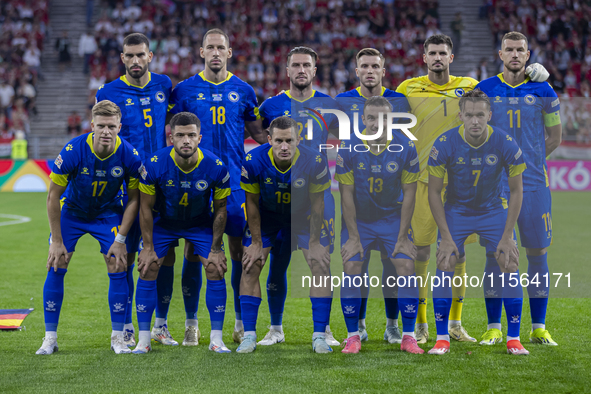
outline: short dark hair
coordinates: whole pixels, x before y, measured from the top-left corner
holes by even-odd
[[[503,44],[505,40],[515,40],[513,41],[525,40],[526,48],[528,47],[528,40],[526,36],[519,32],[514,31],[506,33],[503,37],[501,43]]]
[[[388,107],[390,111],[390,112],[394,110],[392,105],[385,97],[381,96],[373,96],[366,100],[364,105],[363,112],[365,115],[365,109],[368,107]]]
[[[314,64],[315,65],[317,61],[318,57],[317,53],[312,49],[308,47],[300,46],[294,48],[288,53],[287,58],[287,65],[289,66],[292,55],[297,54],[304,54],[309,55],[312,57]]]
[[[381,65],[383,66],[385,62],[385,58],[384,57],[377,49],[371,48],[364,48],[357,53],[356,58],[356,62],[358,63],[360,58],[363,56],[378,56],[380,59]]]
[[[171,130],[174,130],[176,126],[181,126],[196,125],[198,131],[200,131],[201,126],[199,118],[195,114],[188,112],[180,112],[173,116],[170,122]]]
[[[491,106],[488,96],[478,88],[465,93],[460,99],[459,103],[460,111],[463,111],[466,102],[470,102],[474,103],[479,102],[485,102],[490,110]]]
[[[128,35],[127,35],[124,40],[123,42],[123,46],[133,46],[138,45],[145,44],[148,49],[149,49],[150,45],[149,40],[144,34],[140,33],[132,33]]]
[[[205,43],[207,36],[213,34],[217,34],[221,35],[225,37],[228,48],[230,48],[230,44],[229,37],[224,31],[218,28],[208,30],[203,36],[202,41],[202,47],[205,47]]]
[[[437,34],[430,36],[424,43],[424,52],[427,53],[428,47],[431,44],[435,45],[446,44],[449,48],[451,53],[452,51],[453,53],[453,43],[450,37],[444,34]]]
[[[287,116],[282,116],[275,119],[270,123],[269,129],[269,133],[272,137],[275,130],[276,129],[286,130],[291,128],[293,132],[297,134],[297,124],[295,120]]]

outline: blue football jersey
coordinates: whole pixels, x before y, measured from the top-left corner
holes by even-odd
[[[514,139],[504,131],[497,127],[488,126],[488,136],[485,142],[478,147],[474,147],[465,140],[464,131],[464,125],[447,131],[437,138],[431,150],[428,165],[429,174],[443,179],[447,170],[448,181],[445,206],[464,212],[489,210],[506,207],[506,202],[503,191],[503,174],[509,177],[513,177],[523,173],[526,168],[522,151]]]
[[[309,193],[318,193],[330,188],[330,174],[325,156],[314,150],[305,146],[300,143],[295,154],[291,167],[285,171],[278,170],[274,162],[271,144],[264,144],[250,151],[244,159],[241,176],[241,186],[246,192],[260,194],[260,211],[273,215],[280,215],[289,221],[292,214],[305,218],[310,206]]]
[[[167,147],[157,152],[146,162],[145,171],[142,172],[139,186],[142,193],[156,196],[156,201],[154,209],[158,214],[155,221],[159,226],[173,230],[197,227],[211,227],[213,223],[213,217],[210,204],[211,199],[221,199],[230,195],[230,175],[226,166],[219,158],[207,150],[198,148],[198,158],[196,166],[190,172],[185,172],[176,164],[174,147]]]
[[[350,120],[351,124],[351,141],[341,141],[343,146],[350,144],[363,143],[354,133],[353,130],[355,115],[357,113],[357,123],[358,131],[361,132],[366,128],[362,120],[363,110],[366,100],[370,97],[366,97],[361,94],[361,88],[357,87],[356,89],[341,93],[336,96],[336,100],[344,112],[346,113]],[[407,113],[411,111],[407,98],[401,93],[382,87],[381,96],[387,98],[393,108],[393,112],[398,112]]]
[[[137,151],[127,142],[117,137],[115,149],[111,155],[103,159],[99,158],[95,153],[93,146],[94,133],[89,133],[75,138],[66,145],[55,160],[50,178],[58,185],[66,187],[66,191],[62,197],[63,204],[62,211],[77,217],[87,220],[100,219],[123,214],[123,202],[120,190],[125,180],[128,188],[137,189],[142,163]]]
[[[548,82],[539,83],[531,82],[528,78],[522,83],[514,87],[505,82],[502,73],[481,82],[476,86],[489,96],[493,114],[490,124],[497,126],[508,132],[515,140],[522,150],[527,169],[523,175],[523,185],[524,191],[532,191],[548,187],[545,140],[546,139],[545,126],[552,126],[560,124],[560,103],[556,94]]]
[[[193,113],[200,119],[202,139],[200,146],[216,155],[228,166],[230,173],[232,190],[240,190],[240,170],[244,154],[244,144],[245,122],[255,121],[260,118],[258,110],[256,94],[251,86],[229,72],[227,78],[223,81],[216,83],[206,80],[203,72],[179,83],[172,92],[170,103],[171,107],[170,112],[174,114],[185,111]]]
[[[338,131],[338,121],[335,115],[330,114],[318,115],[321,108],[342,110],[334,99],[327,95],[318,91],[314,91],[311,97],[302,101],[293,98],[289,90],[279,95],[268,98],[260,106],[260,114],[263,119],[263,128],[268,128],[273,120],[284,115],[289,116],[297,122],[298,132],[301,138],[299,146],[306,146],[311,148],[317,152],[320,152],[320,144],[326,144],[328,138],[329,130],[333,130]],[[312,127],[312,136],[308,136],[308,121],[311,121]]]
[[[354,198],[356,211],[358,220],[373,222],[393,214],[400,212],[402,205],[402,198],[398,198],[402,193],[402,184],[417,182],[419,175],[419,161],[415,143],[402,133],[394,133],[392,141],[388,141],[388,147],[378,154],[369,151],[339,150],[336,160],[336,172],[335,179],[341,183],[355,186]]]
[[[96,95],[96,103],[105,100],[112,101],[120,107],[122,114],[122,126],[119,136],[136,148],[144,161],[154,153],[167,146],[165,126],[166,118],[172,86],[171,79],[167,76],[153,73],[149,73],[149,82],[143,87],[133,85],[128,82],[125,75],[114,81],[100,87]]]

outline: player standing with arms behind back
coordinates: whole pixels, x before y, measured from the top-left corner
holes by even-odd
[[[149,49],[149,39],[141,33],[132,33],[124,38],[121,60],[125,67],[126,73],[118,79],[100,87],[96,95],[96,101],[109,100],[118,105],[122,112],[120,137],[130,143],[138,152],[142,161],[146,161],[154,153],[158,150],[166,147],[165,123],[169,98],[172,88],[172,83],[168,76],[156,74],[149,71],[149,65],[154,55]],[[134,290],[133,265],[139,246],[141,233],[138,218],[134,222],[127,238],[128,266],[127,275],[129,291],[129,297],[125,327],[125,340],[129,347],[135,347],[135,336],[132,321],[132,303]],[[170,344],[172,339],[165,328],[156,339],[166,344]],[[175,258],[173,247],[171,253],[166,259],[165,263]],[[127,201],[124,195],[124,203]]]
[[[504,129],[514,138],[523,151],[524,159],[528,169],[523,175],[523,208],[517,220],[522,246],[526,248],[529,280],[528,291],[532,321],[531,342],[548,345],[557,345],[545,328],[549,289],[548,283],[549,271],[547,259],[547,250],[552,241],[551,208],[551,194],[548,180],[546,158],[560,145],[562,134],[559,99],[549,83],[545,82],[540,83],[532,82],[526,72],[526,64],[530,56],[527,37],[518,32],[509,32],[503,38],[499,56],[504,64],[504,72],[477,84],[490,98],[495,97],[492,104],[496,115],[491,123]],[[487,310],[490,309],[488,330],[483,336],[483,344],[492,344],[503,340],[500,330],[501,316],[500,298],[486,298]],[[490,258],[487,262],[487,271],[497,274],[498,268]]]
[[[178,84],[173,91],[170,100],[171,105],[170,112],[174,114],[185,111],[195,114],[201,120],[202,146],[217,156],[227,165],[230,172],[232,193],[228,198],[227,207],[228,217],[225,232],[228,236],[228,243],[232,264],[231,280],[234,293],[234,304],[236,315],[236,321],[233,337],[235,342],[239,342],[243,329],[241,316],[239,295],[242,254],[242,236],[246,221],[244,192],[240,186],[241,163],[244,157],[244,138],[245,128],[256,141],[262,144],[266,143],[266,134],[262,129],[260,117],[258,112],[256,95],[253,88],[227,70],[227,61],[233,55],[228,36],[221,29],[212,29],[204,33],[200,55],[205,61],[205,70],[198,74]]]

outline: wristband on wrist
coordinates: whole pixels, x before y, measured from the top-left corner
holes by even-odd
[[[126,236],[120,235],[122,234],[117,234],[115,238],[115,242],[117,242],[123,244],[124,244],[126,240]]]

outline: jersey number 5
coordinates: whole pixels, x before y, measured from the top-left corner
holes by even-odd
[[[152,111],[151,110],[150,108],[147,108],[143,110],[144,117],[147,121],[147,122],[143,124],[148,128],[153,126],[152,116],[148,114]]]

